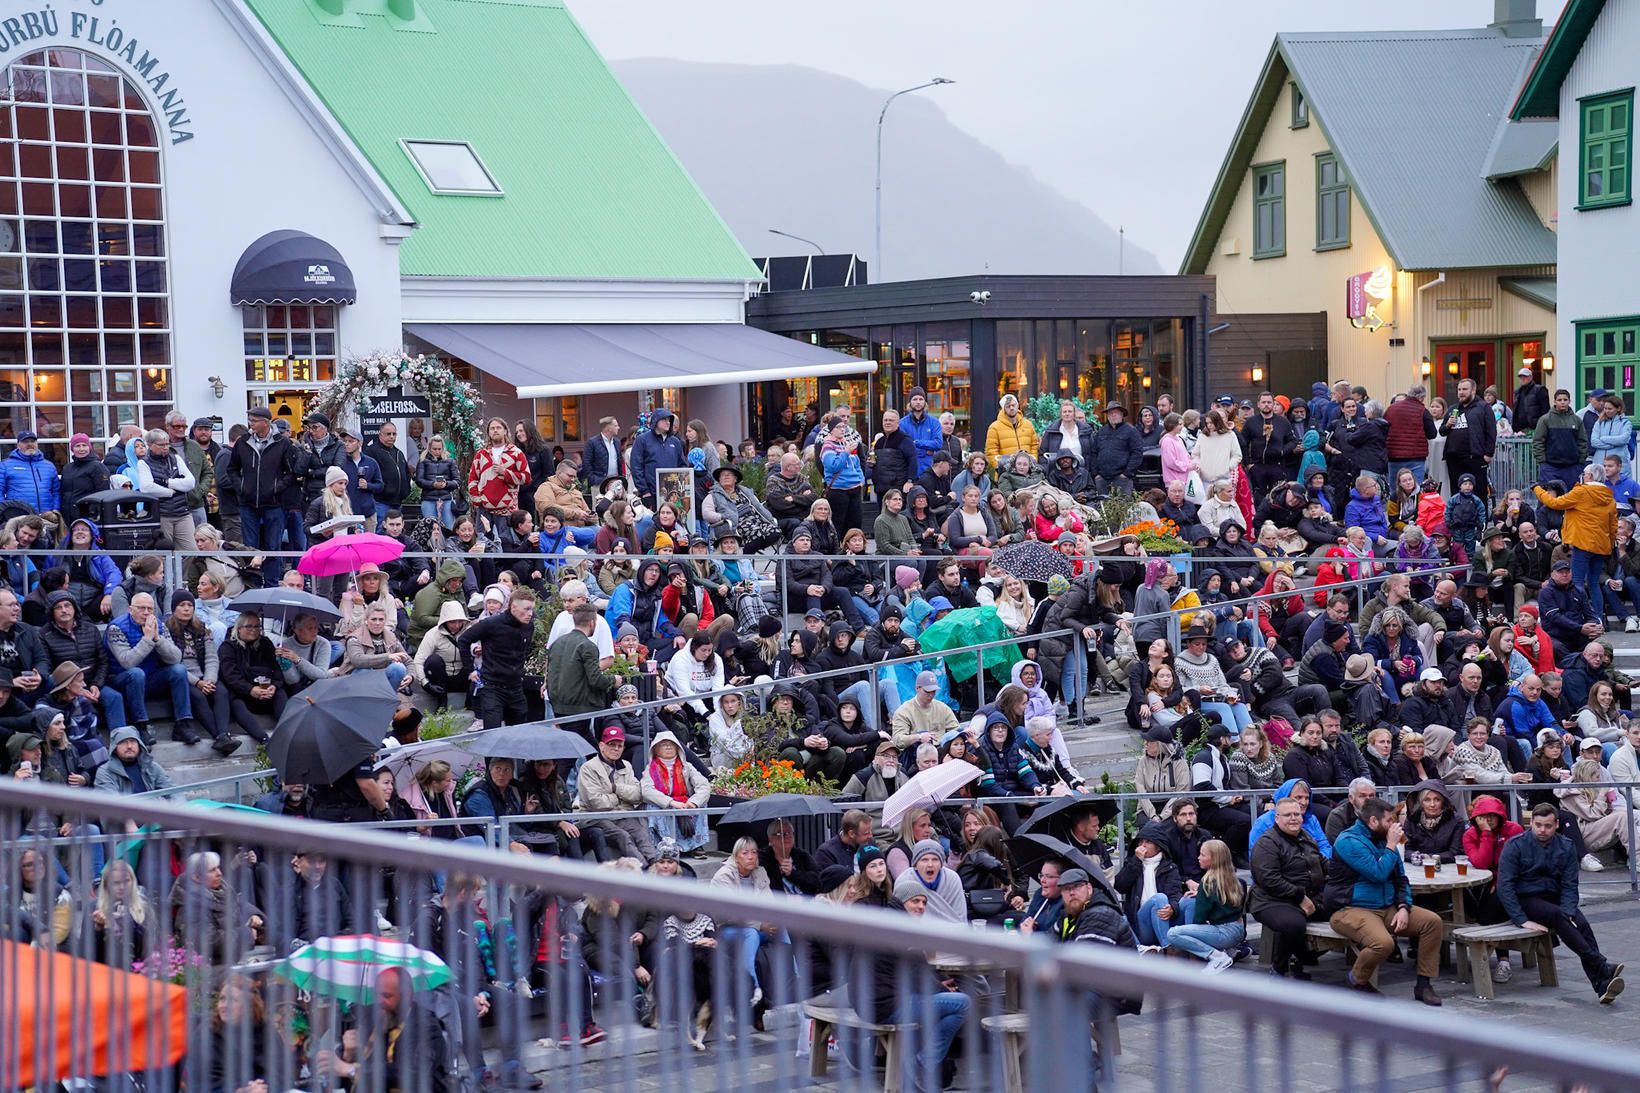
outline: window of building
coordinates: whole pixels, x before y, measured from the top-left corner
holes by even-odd
[[[1309,123],[1308,106],[1302,92],[1296,83],[1290,83],[1291,111],[1290,128],[1297,129],[1307,127]]]
[[[404,140],[400,143],[429,188],[434,193],[476,196],[500,196],[503,192],[494,177],[469,143],[460,141]]]
[[[293,387],[311,390],[335,378],[337,358],[339,309],[336,305],[267,304],[242,307],[245,378],[253,391]]]
[[[1285,252],[1284,162],[1254,166],[1253,171],[1254,201],[1254,244],[1253,255],[1254,259],[1282,256]]]
[[[1581,391],[1585,393],[1596,388],[1625,393],[1636,391],[1636,369],[1640,364],[1640,315],[1623,319],[1577,324],[1578,371]],[[1631,403],[1628,407],[1632,413],[1635,408]]]
[[[1317,201],[1316,250],[1340,249],[1350,246],[1350,187],[1334,153],[1320,153],[1316,158]]]
[[[579,442],[583,439],[581,428],[581,411],[579,396],[563,396],[551,398],[540,398],[533,400],[537,428],[544,440],[550,443]]]
[[[1634,88],[1623,91],[1581,100],[1579,209],[1587,209],[1629,204],[1631,199],[1631,160],[1633,144],[1633,110]]]
[[[168,293],[169,283],[158,127],[139,89],[107,64],[73,49],[56,48],[23,56],[3,73],[0,145],[0,438],[34,430],[52,459],[67,460],[66,441],[75,431],[104,438],[123,423],[158,428],[173,402]]]
[[[970,322],[927,323],[922,329],[927,412],[934,415],[950,411],[956,418],[956,434],[963,436],[971,436],[972,395],[970,373]]]

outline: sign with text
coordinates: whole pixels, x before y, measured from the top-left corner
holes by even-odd
[[[394,387],[372,396],[370,410],[360,412],[360,430],[367,436],[378,432],[381,426],[397,419],[426,418],[430,416],[430,404],[426,397],[418,395],[406,395],[401,387]]]

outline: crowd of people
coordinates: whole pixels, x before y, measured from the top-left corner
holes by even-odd
[[[259,407],[220,444],[207,421],[170,414],[162,431],[122,430],[101,455],[80,435],[60,473],[26,433],[0,466],[6,575],[0,591],[0,744],[9,776],[126,795],[174,788],[154,754],[150,699],[168,701],[173,739],[231,755],[246,736],[264,742],[291,697],[333,675],[381,671],[402,698],[382,719],[392,744],[415,743],[424,713],[462,700],[485,728],[557,717],[596,751],[578,764],[493,757],[467,773],[438,760],[398,775],[363,767],[332,785],[281,785],[260,804],[278,814],[341,822],[420,820],[432,839],[483,839],[461,821],[523,818],[521,849],[679,875],[708,848],[713,777],[776,756],[838,799],[872,806],[930,767],[966,762],[981,774],[939,808],[913,809],[890,831],[855,809],[811,855],[783,822],[734,843],[712,884],[895,907],[955,922],[1012,920],[1024,931],[1188,953],[1217,973],[1244,955],[1247,914],[1280,935],[1275,971],[1304,977],[1303,924],[1324,916],[1361,945],[1348,982],[1366,991],[1395,934],[1419,936],[1417,997],[1434,1005],[1430,911],[1411,900],[1396,847],[1499,864],[1481,917],[1549,928],[1577,952],[1603,1002],[1622,989],[1576,909],[1577,872],[1629,851],[1635,830],[1612,782],[1640,782],[1640,724],[1631,723],[1631,679],[1612,665],[1607,628],[1640,629],[1640,563],[1631,430],[1620,397],[1597,391],[1581,414],[1527,376],[1509,405],[1465,379],[1450,407],[1417,385],[1382,404],[1345,382],[1301,398],[1220,399],[1206,410],[1106,405],[1096,423],[1073,401],[1040,430],[1012,396],[972,450],[916,387],[867,443],[850,408],[778,415],[763,441],[732,446],[658,408],[631,434],[607,417],[578,454],[545,445],[531,422],[492,419],[466,472],[417,421],[401,447],[393,423],[368,440],[313,413],[296,436]],[[1132,854],[1117,862],[1096,809],[1070,810],[1059,833],[1083,858],[1016,869],[1008,841],[1042,803],[1087,792],[1061,729],[1100,691],[1126,694],[1124,717],[1143,743],[1133,782],[1142,794]],[[955,610],[990,611],[1017,643],[1006,686],[981,688],[920,648],[917,636]],[[112,557],[78,499],[125,486],[153,495],[159,532],[152,549]],[[399,540],[403,556],[340,578],[307,579],[283,557],[354,526]],[[777,932],[694,919],[649,923],[638,956],[660,936],[734,945],[755,1008]],[[1148,556],[1136,537],[1099,524],[1099,505],[1118,495],[1179,529],[1189,560]],[[107,930],[74,910],[36,901],[51,849],[38,849],[17,885],[36,940]],[[1541,481],[1529,491],[1490,487],[1497,436],[1530,434]],[[232,606],[249,589],[282,585],[319,594],[336,609],[275,620]],[[1008,571],[997,552],[1030,541],[1061,553],[1067,574],[1031,580]],[[1532,826],[1514,834],[1485,785],[1521,785]],[[220,930],[259,932],[248,877]],[[224,862],[179,865],[178,886],[222,886]],[[1167,624],[1188,583],[1194,593],[1176,649]],[[1389,787],[1419,787],[1397,819],[1377,794]],[[658,471],[682,468],[695,480],[679,494]],[[94,878],[133,881],[99,859]],[[960,1027],[960,993],[940,1010]]]

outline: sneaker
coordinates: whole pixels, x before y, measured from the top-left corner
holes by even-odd
[[[1584,855],[1580,862],[1580,867],[1583,871],[1598,872],[1603,871],[1604,867],[1602,863],[1591,853]]]
[[[211,746],[212,750],[224,757],[234,753],[242,746],[243,741],[236,736],[224,735],[214,740]]]
[[[1512,963],[1506,959],[1500,959],[1491,972],[1493,981],[1499,984],[1508,983],[1512,977]]]
[[[384,934],[388,934],[396,932],[394,925],[379,910],[376,914],[376,928],[378,933]]]
[[[594,1023],[589,1022],[583,1030],[579,1038],[581,1046],[590,1046],[606,1041],[608,1034],[604,1029]]]
[[[1633,633],[1634,632],[1640,632],[1640,616],[1631,616],[1625,620],[1625,632]]]
[[[1603,1005],[1609,1004],[1624,991],[1625,983],[1621,976],[1615,976],[1606,981],[1600,993],[1599,1003]]]
[[[1254,955],[1255,951],[1251,944],[1244,941],[1240,944],[1230,954],[1233,961],[1238,962],[1246,960],[1250,958]]]
[[[763,998],[763,993],[760,987],[754,987],[750,1000],[750,1007],[755,1008],[760,1004]]]
[[[1230,955],[1222,951],[1215,951],[1204,968],[1205,974],[1218,974],[1233,966],[1234,961]]]
[[[1141,954],[1152,954],[1161,953],[1164,951],[1162,946],[1154,945],[1139,945],[1136,951]]]

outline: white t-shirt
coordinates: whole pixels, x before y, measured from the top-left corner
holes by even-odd
[[[593,640],[600,658],[612,658],[614,654],[613,638],[609,625],[602,615],[595,617]],[[569,611],[561,611],[555,619],[549,633],[549,647],[573,629],[573,620]]]

